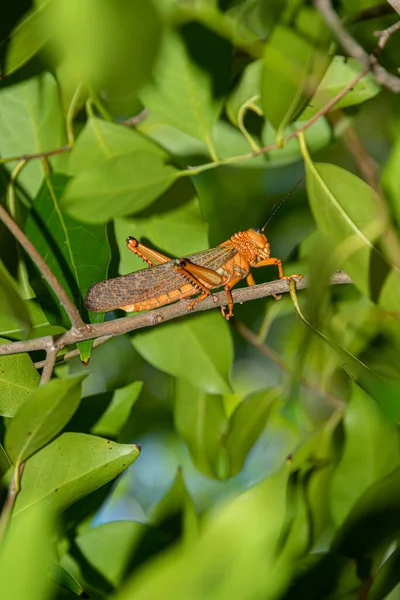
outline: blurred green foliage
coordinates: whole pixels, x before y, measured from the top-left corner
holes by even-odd
[[[92,341],[79,344],[80,357],[57,363],[51,380],[39,388],[41,351],[0,357],[0,469],[2,475],[0,533],[1,598],[24,600],[75,598],[222,600],[355,598],[373,600],[399,597],[400,465],[398,424],[400,416],[400,242],[400,107],[398,97],[379,87],[371,73],[356,83],[334,108],[315,120],[300,139],[294,135],[362,71],[359,62],[343,55],[313,3],[304,0],[18,0],[2,11],[0,22],[0,199],[48,264],[86,321],[95,323],[123,315],[86,313],[84,298],[93,282],[144,268],[139,259],[125,248],[125,237],[134,236],[170,257],[182,257],[223,242],[237,231],[262,226],[277,201],[306,173],[306,185],[297,189],[267,228],[272,255],[283,259],[285,273],[309,274],[309,287],[299,294],[300,306],[312,328],[300,320],[289,297],[259,300],[235,306],[235,320],[227,323],[216,309],[116,338],[92,350]],[[61,334],[70,327],[64,308],[2,224],[0,228],[0,343]],[[370,53],[377,43],[373,33],[396,22],[395,12],[356,22],[354,16],[375,3],[367,0],[334,3],[350,32]],[[391,38],[378,60],[390,71],[398,69],[398,38]],[[329,276],[337,269],[346,269],[355,285],[328,287]],[[277,278],[274,267],[256,270],[257,283]]]

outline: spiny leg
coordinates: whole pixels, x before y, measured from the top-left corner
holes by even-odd
[[[271,258],[261,260],[254,265],[256,268],[264,266],[276,265],[278,269],[279,278],[284,279],[291,280],[292,278],[296,278],[303,279],[303,275],[295,274],[289,276],[285,276],[283,272],[282,262],[281,259],[270,257]],[[279,299],[282,297],[279,295],[274,295],[274,299]]]
[[[131,236],[127,238],[126,242],[127,248],[136,254],[151,266],[154,266],[168,262],[172,259],[142,244],[135,238]]]
[[[236,276],[238,277],[233,278],[229,283],[224,286],[224,290],[226,294],[228,302],[228,312],[226,312],[225,308],[221,306],[221,312],[224,318],[227,320],[234,316],[233,309],[234,305],[231,290],[242,278],[241,276]],[[255,284],[255,282],[251,275],[251,278],[253,281]],[[247,279],[250,277],[248,275]]]

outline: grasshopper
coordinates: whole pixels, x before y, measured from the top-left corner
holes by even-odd
[[[301,182],[303,177],[278,205],[268,219],[263,228],[252,228],[242,232],[238,232],[217,247],[191,254],[182,258],[173,259],[145,246],[133,237],[128,237],[126,241],[127,247],[151,266],[133,273],[95,283],[88,291],[85,301],[86,308],[91,311],[102,312],[119,309],[129,312],[148,310],[199,294],[195,299],[188,304],[188,310],[193,310],[194,306],[208,296],[214,288],[223,287],[227,297],[228,310],[221,306],[222,315],[228,320],[233,316],[233,302],[231,290],[239,281],[245,278],[248,285],[254,285],[255,281],[251,273],[251,268],[273,265],[277,266],[280,279],[302,278],[301,275],[284,276],[281,260],[270,256],[270,244],[264,233],[265,228],[281,206]]]

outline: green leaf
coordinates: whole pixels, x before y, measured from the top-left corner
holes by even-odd
[[[48,508],[36,506],[31,510],[27,511],[22,515],[12,519],[6,536],[0,547],[0,573],[2,596],[10,600],[49,600],[54,597],[51,581],[48,575],[52,560],[52,544],[55,533],[52,521]]]
[[[371,555],[377,548],[383,548],[393,540],[398,538],[398,533],[400,526],[400,469],[396,468],[392,473],[370,487],[358,500],[335,537],[332,546],[334,551],[351,558],[358,558]]]
[[[75,538],[74,542],[79,551],[86,561],[112,585],[117,587],[121,584],[136,548],[138,547],[147,528],[141,523],[124,520],[106,523],[102,525],[91,528]]]
[[[115,391],[112,400],[107,409],[91,430],[92,433],[99,435],[114,437],[118,436],[128,418],[132,408],[139,396],[143,386],[143,382],[139,381],[135,381],[129,385],[119,390]]]
[[[150,517],[149,522],[154,526],[163,527],[163,523],[179,514],[181,515],[182,523],[182,536],[184,543],[190,543],[197,540],[199,532],[199,518],[192,498],[188,490],[180,468],[179,467],[176,476],[171,486],[161,500],[152,511]]]
[[[334,56],[312,99],[307,107],[302,113],[300,119],[307,120],[313,116],[349,84],[353,81],[358,74],[362,71],[364,67],[360,62],[353,58],[338,56]],[[374,97],[380,92],[380,88],[376,82],[372,74],[368,73],[349,90],[333,107],[334,110],[360,104]]]
[[[199,24],[194,22],[183,25],[179,33],[170,31],[164,36],[153,75],[154,83],[146,86],[140,93],[141,100],[152,112],[168,124],[206,142],[212,156],[214,152],[211,139],[211,130],[222,109],[223,96],[227,89],[230,63],[230,48],[229,44]]]
[[[52,2],[43,20],[43,27],[51,32],[50,57],[57,66],[61,62],[71,84],[75,86],[82,81],[97,91],[107,89],[119,97],[137,90],[149,78],[153,64],[158,52],[162,28],[159,15],[152,0],[144,3],[139,0],[118,0],[100,5],[96,0],[88,0],[81,6],[73,5],[67,0]]]
[[[185,319],[170,324],[168,323],[159,328],[154,327],[133,337],[132,342],[137,351],[151,364],[162,371],[174,376],[188,381],[191,385],[211,394],[224,393],[230,393],[229,374],[233,358],[233,349],[232,340],[228,324],[222,317],[219,311],[213,311],[206,314],[196,315],[195,318]]]
[[[313,9],[303,7],[296,17],[295,28],[290,28],[284,25],[279,25],[275,27],[265,49],[261,89],[262,104],[266,118],[269,119],[280,136],[288,124],[296,119],[302,112],[324,74],[330,60],[327,53],[330,41],[330,34],[321,16]]]
[[[290,581],[291,571],[288,562],[276,553],[285,519],[285,497],[289,469],[286,465],[281,471],[258,484],[229,502],[221,505],[207,521],[197,542],[189,546],[179,546],[168,550],[148,563],[147,568],[135,573],[117,596],[115,600],[130,600],[135,597],[148,600],[159,597],[161,591],[166,598],[172,597],[176,600],[203,600],[221,600],[227,598],[249,598],[249,589],[253,598],[273,599],[282,597]]]
[[[386,561],[383,564],[373,578],[372,584],[368,592],[368,600],[384,600],[400,581],[400,549],[396,548]]]
[[[178,379],[177,386],[174,413],[175,428],[187,444],[192,460],[197,468],[206,475],[215,478],[223,478],[226,470],[222,462],[222,439],[228,425],[221,396],[209,394],[194,387],[182,379]]]
[[[383,223],[377,218],[376,206],[379,201],[376,193],[370,186],[355,175],[344,169],[335,165],[319,163],[315,165],[307,158],[307,186],[310,205],[320,230],[338,249],[338,257],[343,267],[350,275],[361,292],[386,309],[397,310],[400,300],[400,277],[396,270],[389,265],[385,258],[373,243],[382,231]]]
[[[389,160],[383,172],[383,182],[390,194],[392,201],[394,210],[398,221],[400,221],[400,122],[397,120],[396,129],[396,142],[392,148]]]
[[[57,335],[65,332],[65,328],[57,326],[50,325],[48,320],[36,300],[25,300],[23,303],[27,310],[32,327],[32,329],[29,337],[33,338],[48,335]],[[7,313],[0,313],[0,335],[15,340],[23,340],[27,338],[25,332],[20,326],[16,325],[14,319]]]
[[[174,167],[166,164],[159,154],[146,151],[136,151],[129,154],[114,157],[94,167],[84,170],[71,180],[68,185],[61,201],[61,208],[75,218],[86,222],[97,223],[103,223],[113,218],[136,213],[143,209],[150,204],[166,190],[180,175],[180,171]]]
[[[3,157],[8,157],[48,151],[63,146],[66,142],[64,130],[64,121],[58,95],[57,83],[50,73],[43,73],[37,77],[0,89],[0,152]],[[25,166],[18,179],[19,183],[31,196],[35,196],[46,172],[42,161],[34,160]]]
[[[54,379],[38,388],[18,410],[6,431],[5,442],[5,447],[13,463],[22,463],[48,443],[64,428],[78,407],[81,397],[81,385],[83,376],[66,379]]]
[[[26,305],[21,298],[12,279],[1,260],[0,261],[0,314],[3,315],[15,325],[20,326],[25,335],[31,330],[32,325]],[[3,335],[6,332],[2,331]]]
[[[88,313],[84,307],[84,298],[89,287],[95,282],[106,278],[110,257],[110,251],[105,226],[85,225],[62,213],[60,209],[60,198],[70,178],[60,174],[50,174],[45,180],[43,185],[34,201],[33,206],[25,224],[25,232],[84,317],[88,314],[90,323],[103,322],[104,314]],[[66,329],[70,327],[69,317],[50,288],[46,295],[41,288],[41,279],[38,283],[38,294],[43,308],[50,322],[58,325],[63,324]],[[84,361],[88,356],[81,356]]]
[[[13,417],[19,408],[29,397],[39,384],[40,376],[27,352],[8,356],[0,356],[0,415],[7,417]],[[0,339],[0,343],[7,343],[9,340]]]
[[[132,236],[139,239],[147,238],[153,246],[172,257],[182,257],[209,247],[207,235],[208,226],[201,215],[197,199],[193,199],[170,210],[161,214],[156,211],[146,216],[140,216],[128,219],[116,219],[114,223],[115,235],[120,253],[119,273],[126,273],[132,272],[143,268],[143,262],[125,247],[127,237]],[[179,195],[179,190],[175,190],[178,186],[174,186],[174,197]],[[183,179],[179,183],[192,185],[188,181]]]
[[[90,117],[78,137],[69,155],[68,172],[73,175],[76,175],[82,171],[94,167],[108,159],[137,151],[151,152],[163,158],[167,156],[165,152],[157,145],[136,130],[125,126],[121,124],[120,125],[94,117]]]
[[[61,565],[54,561],[53,560],[51,567],[51,571],[52,579],[56,582],[62,587],[70,592],[76,596],[85,598],[87,596],[83,588],[79,582],[65,569]]]
[[[105,439],[90,435],[77,433],[64,433],[34,455],[27,463],[24,470],[22,480],[22,487],[16,501],[14,514],[18,515],[33,505],[44,501],[49,502],[55,511],[62,511],[75,502],[113,479],[129,466],[138,457],[140,450],[136,445],[117,444]],[[44,472],[50,476],[43,477]]]
[[[35,55],[42,47],[46,42],[49,36],[45,31],[41,30],[41,22],[43,11],[49,3],[50,0],[48,0],[40,6],[33,8],[27,12],[12,32],[7,42],[7,46],[4,71],[2,75],[9,75],[21,67]]]
[[[340,525],[349,513],[356,501],[361,498],[370,486],[390,473],[400,465],[398,442],[398,435],[396,426],[385,419],[374,401],[364,392],[357,385],[353,384],[353,393],[344,415],[345,443],[344,451],[340,462],[333,475],[331,500],[332,512],[336,525]]]
[[[228,432],[224,439],[224,445],[228,455],[229,467],[229,476],[232,476],[240,472],[251,449],[264,429],[278,396],[278,392],[273,389],[258,392],[246,398],[239,404],[230,418]]]

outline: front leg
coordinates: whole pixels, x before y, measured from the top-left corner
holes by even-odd
[[[280,279],[284,279],[291,280],[292,278],[296,278],[303,279],[303,275],[296,274],[289,276],[284,275],[282,266],[282,262],[279,258],[269,257],[271,258],[261,260],[254,265],[256,268],[264,266],[275,265],[278,267],[278,273]],[[276,300],[281,298],[281,295],[273,295]]]

